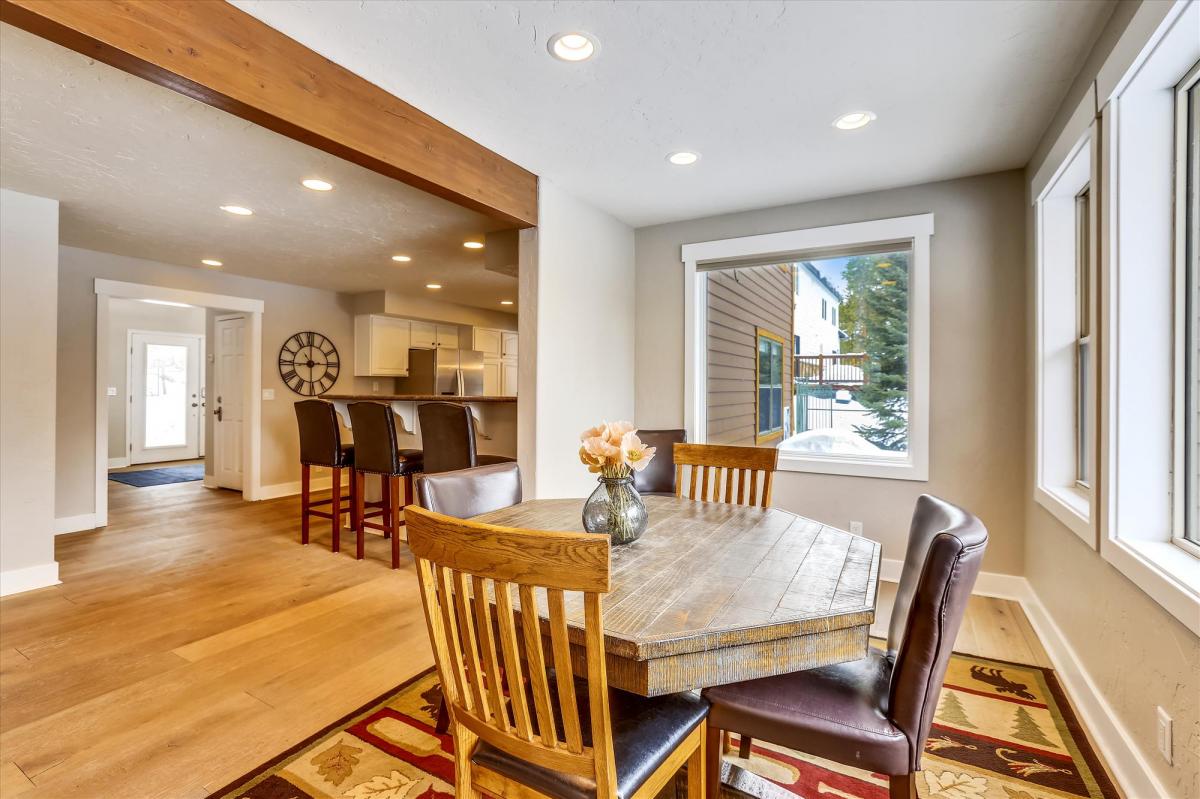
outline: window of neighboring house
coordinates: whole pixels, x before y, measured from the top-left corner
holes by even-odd
[[[932,215],[915,216],[684,246],[689,303],[685,313],[689,331],[686,408],[689,436],[702,443],[778,446],[780,469],[834,474],[926,480],[928,467],[928,273]],[[687,256],[711,249],[723,256],[697,264]],[[776,258],[788,252],[787,261],[754,266],[754,258]],[[770,238],[770,250],[756,251],[762,238]]]
[[[761,443],[781,437],[784,431],[784,343],[782,337],[761,328],[756,328],[757,351],[756,368],[756,421],[755,443]]]

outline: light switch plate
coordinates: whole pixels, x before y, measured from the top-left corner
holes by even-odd
[[[118,396],[118,391],[117,387],[109,386],[107,388],[106,395],[110,397],[114,397]]]
[[[262,389],[262,400],[275,400],[275,393],[274,389]]]
[[[849,521],[849,533],[862,536],[864,528],[862,521]]]
[[[1173,720],[1162,707],[1156,707],[1157,724],[1157,745],[1161,755],[1169,765],[1173,765]]]

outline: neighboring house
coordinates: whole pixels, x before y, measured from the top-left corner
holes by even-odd
[[[795,308],[792,346],[794,355],[812,355],[836,353],[840,352],[839,307],[842,301],[841,295],[819,272],[810,262],[801,262],[794,267],[794,294]]]
[[[707,441],[720,444],[773,446],[790,432],[791,402],[793,381],[790,333],[793,329],[794,293],[791,263],[710,271],[707,277],[707,386],[708,392]]]

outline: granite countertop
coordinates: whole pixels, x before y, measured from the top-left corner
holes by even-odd
[[[373,393],[369,394],[325,394],[320,397],[325,400],[348,401],[414,402],[431,402],[472,403],[516,403],[517,397],[513,396],[459,396],[437,395],[390,394]]]

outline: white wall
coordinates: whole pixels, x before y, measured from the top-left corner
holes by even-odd
[[[58,264],[58,201],[0,189],[0,571],[0,596],[58,583],[58,565],[54,558],[56,335]]]
[[[198,308],[183,308],[159,305],[133,300],[115,298],[110,301],[109,314],[108,339],[108,386],[116,388],[117,394],[108,398],[108,456],[110,460],[127,458],[129,440],[126,435],[126,413],[129,406],[128,384],[128,363],[129,357],[128,334],[131,330],[193,334],[205,336],[205,310]],[[201,386],[205,382],[201,376]]]
[[[536,278],[536,398],[535,491],[538,498],[587,496],[595,488],[595,479],[578,460],[579,433],[602,420],[634,419],[635,296],[634,238],[632,229],[608,215],[576,199],[544,179],[540,183]],[[528,279],[523,273],[521,301],[528,310]],[[522,363],[529,350],[522,349]]]
[[[800,335],[801,354],[827,354],[840,352],[841,340],[834,319],[839,310],[840,299],[801,263],[796,266],[797,277],[795,298],[794,335]],[[822,299],[826,304],[826,316],[822,320],[821,313]],[[788,342],[788,351],[794,349],[794,342]]]

